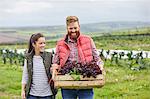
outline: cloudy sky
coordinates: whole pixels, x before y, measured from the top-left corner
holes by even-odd
[[[50,25],[48,26],[55,25],[65,25],[65,20],[66,16],[73,15],[75,15],[79,17],[80,21],[81,24],[88,23],[102,22],[111,21],[149,21],[150,23],[150,8],[149,3],[150,5],[150,0],[0,0],[0,27],[15,26],[33,26]]]

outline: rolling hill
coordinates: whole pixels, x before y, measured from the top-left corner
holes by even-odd
[[[20,43],[28,41],[30,35],[33,33],[41,32],[44,33],[44,34],[48,40],[58,40],[56,39],[60,38],[66,34],[66,29],[65,25],[59,25],[57,26],[35,26],[17,27],[0,27],[0,44],[13,44],[18,42]],[[92,35],[101,35],[106,33],[110,33],[114,31],[125,30],[133,29],[144,28],[146,27],[150,28],[150,22],[100,22],[102,23],[97,23],[81,24],[81,31],[85,34],[91,35],[92,32]]]

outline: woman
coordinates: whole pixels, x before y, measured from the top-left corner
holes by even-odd
[[[33,34],[30,38],[29,43],[29,47],[27,52],[25,56],[26,57],[23,71],[22,80],[22,91],[21,96],[22,94],[22,99],[55,99],[55,96],[57,92],[56,88],[55,90],[54,87],[53,80],[51,80],[52,75],[51,74],[50,69],[52,62],[52,54],[48,52],[44,52],[46,43],[45,42],[45,37],[40,33],[36,33],[38,34]]]

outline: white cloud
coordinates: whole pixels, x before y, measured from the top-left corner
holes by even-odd
[[[5,9],[5,10],[7,13],[11,13],[16,14],[14,13],[19,14],[23,14],[24,12],[24,14],[37,12],[42,11],[45,9],[52,8],[53,7],[50,3],[42,2],[34,2],[22,1],[18,1],[20,2],[16,2],[14,5],[13,4],[11,8]]]
[[[0,0],[0,26],[9,25],[38,25],[43,24],[56,25],[65,24],[65,20],[66,16],[71,15],[76,15],[80,17],[81,23],[87,23],[107,21],[111,21],[132,20],[136,21],[137,20],[150,21],[150,6],[149,8],[150,1],[148,0],[4,0]]]

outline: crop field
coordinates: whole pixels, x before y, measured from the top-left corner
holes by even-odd
[[[120,58],[123,57],[123,53],[117,54],[115,53],[111,54],[111,58],[109,59],[103,56],[102,52],[100,55],[103,60],[105,64],[106,75],[105,78],[106,82],[104,86],[101,88],[94,88],[94,99],[150,99],[150,93],[149,95],[150,89],[150,59],[148,58],[144,58],[143,59],[142,54],[138,53],[136,56],[132,57],[132,53],[128,53],[127,58],[125,59]],[[150,33],[149,29],[145,28],[144,29],[134,30],[127,30],[115,31],[110,34],[108,33],[104,35],[98,35],[98,33],[94,36],[92,36],[93,39],[96,45],[97,49],[112,50],[128,50],[133,51],[131,50],[142,51],[150,51]],[[22,55],[10,52],[3,54],[1,50],[0,53],[0,99],[21,99],[20,94],[21,96],[21,88],[22,70],[24,58]],[[2,44],[0,45],[0,49],[22,49],[20,48],[26,49],[27,47],[27,42],[23,42],[25,43],[6,44]],[[52,40],[48,39],[46,44],[47,44],[46,48],[54,48],[56,44],[57,40]],[[56,99],[62,99],[60,89],[59,90]],[[25,39],[29,37],[28,35],[27,35],[21,34],[27,37]],[[12,42],[11,39],[10,42]]]

